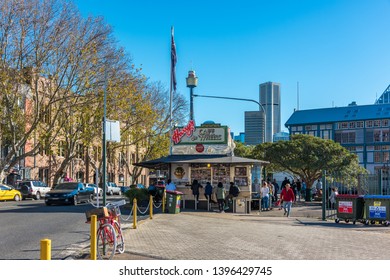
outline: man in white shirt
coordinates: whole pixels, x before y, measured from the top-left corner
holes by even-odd
[[[268,211],[269,209],[269,194],[270,190],[266,181],[265,182],[264,180],[263,185],[260,191],[262,206],[261,204],[262,211]]]

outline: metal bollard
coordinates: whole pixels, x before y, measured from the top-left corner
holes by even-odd
[[[90,256],[91,260],[97,260],[97,215],[92,215],[91,218],[90,234],[91,238],[90,251]]]
[[[49,239],[42,239],[40,243],[40,260],[51,260],[51,240]]]
[[[149,205],[150,203],[150,210],[149,208],[150,212],[150,214],[149,212],[150,216],[150,219],[153,219],[153,197],[154,196],[150,195],[150,200]]]
[[[166,199],[166,190],[164,189],[163,197],[162,206],[162,212],[165,213],[165,209]]]
[[[135,197],[133,200],[133,229],[136,229],[137,227],[137,200]]]

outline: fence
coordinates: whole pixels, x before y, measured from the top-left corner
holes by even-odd
[[[339,174],[334,173],[328,174],[324,171],[323,181],[323,185],[322,202],[323,214],[322,216],[323,220],[328,219],[336,219],[337,209],[335,209],[335,205],[332,205],[329,199],[331,194],[332,188],[337,188],[338,194],[361,195],[390,195],[390,184],[388,176],[382,176],[385,175],[381,173],[377,174],[360,174],[352,180],[345,180],[345,178]]]

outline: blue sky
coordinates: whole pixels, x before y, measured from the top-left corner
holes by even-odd
[[[118,44],[124,47],[137,67],[142,67],[143,73],[153,81],[161,81],[169,90],[170,72],[170,28],[174,25],[177,54],[177,91],[189,98],[189,92],[185,80],[189,70],[194,69],[199,79],[195,94],[212,95],[259,100],[259,83],[270,81],[281,83],[282,127],[298,105],[297,86],[299,81],[299,110],[339,106],[346,106],[354,100],[358,105],[373,104],[390,83],[390,0],[330,0],[218,1],[207,0],[189,1],[77,0],[76,4],[83,15],[103,16],[108,24],[112,25]],[[194,103],[194,114],[197,125],[209,120],[229,126],[236,135],[244,130],[244,112],[258,110],[256,103],[196,97]]]

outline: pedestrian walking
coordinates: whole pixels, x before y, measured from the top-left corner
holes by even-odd
[[[225,202],[226,192],[223,186],[222,182],[219,182],[217,186],[216,196],[217,196],[218,205],[220,213],[224,213],[224,206]]]
[[[274,201],[278,201],[278,197],[279,187],[280,189],[278,182],[277,184],[276,178],[275,180],[274,178],[272,183],[274,187]]]
[[[287,217],[290,217],[291,210],[292,206],[292,204],[295,200],[294,194],[292,189],[291,188],[290,184],[286,184],[284,189],[282,190],[281,195],[281,203],[282,201],[284,211],[284,215],[287,215]]]
[[[329,197],[330,204],[330,208],[333,209],[335,209],[336,203],[336,197],[338,194],[338,188],[334,187],[333,187],[331,191],[331,193]]]

